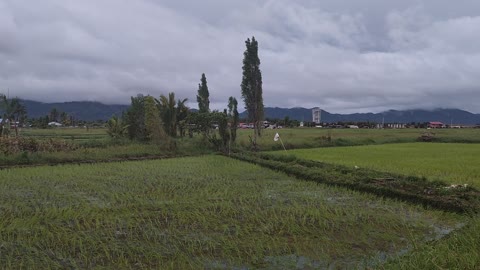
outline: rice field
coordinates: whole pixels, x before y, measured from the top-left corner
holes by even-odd
[[[217,269],[271,269],[380,268],[385,261],[417,249],[429,241],[440,238],[466,223],[468,218],[449,213],[428,210],[421,207],[360,193],[303,181],[250,164],[219,156],[198,157],[136,162],[127,162],[0,170],[0,269],[92,268]]]
[[[48,139],[52,138],[59,139],[71,140],[79,143],[90,142],[94,141],[103,142],[109,139],[105,128],[91,128],[87,129],[83,127],[72,128],[70,127],[62,127],[60,128],[50,128],[46,129],[28,128],[20,128],[19,132],[20,136],[27,137],[33,137],[37,139]]]
[[[278,142],[273,141],[274,135],[278,132],[284,144],[287,149],[340,146],[369,145],[391,143],[409,143],[416,142],[419,137],[426,132],[434,134],[434,140],[438,142],[459,143],[480,143],[480,129],[438,129],[434,130],[418,129],[334,129],[312,128],[297,128],[293,129],[264,129],[258,142],[260,146],[261,150],[283,150],[282,145]],[[238,144],[243,147],[248,146],[248,135],[252,135],[252,130],[239,130]]]
[[[415,142],[419,136],[426,132],[435,133],[435,139],[441,142],[457,142],[480,143],[480,129],[439,129],[435,130],[417,129],[332,129],[310,128],[296,128],[292,129],[267,129],[263,130],[262,135],[258,140],[261,150],[278,150],[283,149],[280,143],[272,141],[274,136],[278,131],[287,149],[332,146],[369,145],[373,144],[396,143]],[[105,128],[90,128],[88,131],[84,128],[55,128],[43,129],[25,128],[20,130],[20,135],[26,137],[45,138],[43,139],[56,138],[70,140],[83,145],[90,146],[100,146],[109,142],[109,138]],[[250,129],[238,129],[238,146],[244,148],[249,146],[249,137],[254,132]]]
[[[321,161],[336,164],[340,164],[352,167],[368,168],[386,172],[391,172],[417,176],[423,176],[430,180],[440,180],[454,184],[467,184],[480,188],[480,172],[478,164],[480,164],[480,144],[451,144],[429,143],[404,143],[402,144],[392,144],[348,147],[326,148],[292,150],[287,152],[300,158]],[[427,244],[420,245],[411,252],[402,257],[391,259],[379,268],[386,269],[480,269],[480,216],[472,216],[467,223],[468,225],[444,239]],[[273,153],[284,155],[284,151],[278,151]]]
[[[441,180],[453,184],[467,184],[480,188],[480,144],[434,143],[404,143],[402,144],[391,144],[364,146],[306,149],[289,150],[288,153],[304,159],[314,160],[345,165],[352,167],[354,166],[373,169],[386,172],[392,172],[407,175],[423,176],[431,180]],[[284,154],[279,151],[278,154]]]

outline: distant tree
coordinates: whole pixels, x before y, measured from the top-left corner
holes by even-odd
[[[69,115],[69,122],[71,126],[75,127],[76,126],[75,117],[73,115]]]
[[[61,124],[65,126],[69,126],[71,122],[70,123],[70,119],[67,113],[65,112],[61,112],[60,115]]]
[[[43,117],[29,119],[30,124],[31,122],[32,127],[44,129],[48,128],[49,118],[49,116],[47,115]]]
[[[131,105],[128,110],[124,115],[124,121],[122,121],[128,125],[127,131],[128,129],[128,135],[130,139],[135,140],[143,141],[147,140],[145,125],[145,109],[144,105],[145,101],[145,97],[140,94],[135,97],[131,97]]]
[[[258,56],[258,43],[253,36],[252,40],[248,39],[245,41],[246,49],[244,53],[243,66],[243,73],[241,87],[242,95],[248,115],[248,120],[254,123],[254,135],[251,139],[252,145],[255,150],[257,149],[257,136],[260,136],[261,132],[261,122],[263,117],[264,109],[262,93],[262,77],[260,67],[260,60]]]
[[[228,120],[226,110],[223,112],[219,112],[215,110],[208,113],[198,113],[200,112],[191,113],[188,117],[188,121],[193,131],[197,132],[203,135],[204,141],[201,143],[206,144],[208,143],[212,146],[217,150],[225,151],[228,149],[224,146],[228,145],[229,135],[227,127],[228,127]],[[214,126],[218,128],[219,134],[215,131],[217,130]],[[216,135],[220,135],[219,137]]]
[[[223,113],[217,113],[216,117],[216,121],[218,125],[218,129],[221,140],[221,149],[225,152],[229,152],[230,147],[231,133],[228,127],[228,116],[227,111],[225,108]]]
[[[210,105],[209,96],[209,91],[208,89],[206,77],[204,73],[203,73],[201,78],[201,82],[199,85],[197,100],[200,114],[201,113],[210,112],[209,103]]]
[[[157,100],[157,106],[159,110],[161,118],[163,122],[165,132],[170,136],[175,137],[177,132],[177,118],[176,120],[177,113],[176,106],[175,95],[172,91],[168,96],[161,95],[159,100]]]
[[[108,120],[107,125],[107,133],[112,139],[117,140],[123,137],[127,134],[128,125],[123,124],[122,120],[116,116],[113,116]]]
[[[204,140],[209,140],[213,124],[212,113],[212,112],[201,113],[197,112],[193,112],[188,115],[186,122],[189,127],[189,132],[190,136],[193,136],[193,133],[197,133],[201,134]]]
[[[284,127],[289,127],[290,125],[290,120],[289,116],[285,116],[284,119],[283,123],[284,121]]]
[[[290,127],[298,127],[300,126],[300,122],[299,121],[294,119],[295,120],[290,120]]]
[[[48,125],[49,121],[49,117],[50,116],[46,115],[42,118],[41,116],[40,120],[40,124],[41,128],[44,128],[45,129],[49,127]]]
[[[49,118],[51,122],[57,122],[59,115],[59,111],[55,108],[54,108],[50,111]]]
[[[15,135],[18,136],[18,126],[17,122],[23,121],[26,117],[26,110],[25,105],[21,104],[20,99],[16,98],[9,99],[6,95],[0,93],[0,112],[2,112],[2,119],[0,122],[0,136],[9,136],[11,126],[13,125],[15,131]]]
[[[228,107],[228,112],[230,127],[230,138],[232,143],[234,143],[236,139],[237,131],[237,127],[239,123],[239,115],[237,107],[238,107],[238,103],[236,99],[237,98],[231,97],[229,98]]]
[[[167,137],[163,128],[158,109],[155,103],[155,99],[151,96],[147,96],[144,101],[145,111],[145,120],[146,136],[149,141],[159,144],[166,141]]]

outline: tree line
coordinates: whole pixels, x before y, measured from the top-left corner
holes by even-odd
[[[172,92],[157,98],[140,94],[135,97],[131,97],[131,106],[120,117],[114,116],[107,121],[108,134],[115,140],[123,138],[145,142],[150,142],[170,147],[176,147],[174,138],[187,136],[191,137],[196,133],[201,134],[204,139],[219,149],[226,151],[235,143],[237,136],[237,127],[239,122],[238,101],[234,96],[229,97],[226,108],[222,111],[210,110],[210,97],[206,75],[202,73],[196,96],[199,110],[194,112],[186,106],[187,99],[176,99],[175,94]],[[264,114],[262,79],[258,54],[258,41],[253,37],[245,41],[246,48],[243,55],[242,78],[240,87],[245,109],[248,115],[247,120],[254,125],[253,135],[249,137],[253,149],[258,149],[257,137],[261,135],[262,122]],[[20,123],[25,123],[27,117],[26,108],[17,97],[9,99],[5,94],[0,94],[0,136],[9,136],[13,128],[17,137]],[[53,108],[47,116],[29,120],[33,127],[47,128],[50,122],[57,122],[65,126],[77,124],[73,116]]]
[[[196,98],[198,105],[198,111],[192,111],[186,105],[187,99],[176,99],[175,93],[171,92],[167,95],[161,95],[158,99],[149,95],[145,96],[141,94],[131,98],[131,105],[127,111],[123,113],[121,117],[114,116],[107,122],[108,134],[114,139],[119,139],[125,137],[134,140],[153,143],[170,148],[175,148],[174,138],[187,136],[192,137],[195,132],[202,135],[203,139],[220,150],[228,151],[235,142],[237,137],[237,127],[239,122],[238,101],[232,95],[227,102],[227,107],[222,111],[210,110],[210,96],[206,76],[203,72],[199,82]],[[246,48],[244,54],[242,70],[241,93],[248,116],[248,121],[254,124],[253,136],[249,138],[253,149],[258,149],[257,137],[261,135],[262,124],[264,109],[263,101],[262,78],[260,67],[260,60],[258,56],[258,41],[254,37],[245,41]]]

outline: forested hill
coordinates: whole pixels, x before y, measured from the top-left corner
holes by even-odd
[[[76,119],[90,121],[103,120],[107,120],[114,115],[121,116],[122,112],[128,108],[128,105],[109,105],[98,102],[80,101],[57,103],[45,103],[27,100],[22,100],[22,103],[26,106],[27,112],[29,118],[36,118],[48,115],[53,108],[60,112],[65,112],[69,115],[74,116]]]
[[[321,121],[330,123],[342,121],[345,122],[374,122],[381,123],[384,118],[385,123],[399,123],[420,122],[439,121],[448,124],[464,124],[471,125],[480,124],[480,114],[474,114],[463,110],[455,109],[438,109],[434,110],[405,110],[403,111],[391,110],[381,113],[369,113],[337,114],[331,113],[322,110]],[[102,120],[107,120],[114,115],[120,116],[124,110],[128,109],[129,105],[109,105],[98,102],[82,101],[55,103],[45,103],[28,100],[21,100],[27,109],[28,117],[33,118],[47,116],[54,107],[57,111],[64,112],[75,117],[76,119],[89,121]],[[291,120],[308,121],[312,121],[312,116],[311,109],[298,107],[291,108],[265,107],[265,117],[271,119],[284,119],[287,115]],[[244,111],[240,116],[245,119],[246,115]]]

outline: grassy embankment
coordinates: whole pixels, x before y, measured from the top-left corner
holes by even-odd
[[[12,169],[0,171],[0,269],[21,268],[157,268],[166,269],[211,268],[230,269],[235,267],[270,268],[274,269],[371,267],[378,268],[385,259],[399,255],[422,246],[424,242],[441,236],[465,222],[465,218],[458,215],[439,211],[427,211],[421,207],[343,189],[303,181],[253,165],[219,156],[205,156],[194,158],[181,158],[152,161]]]

